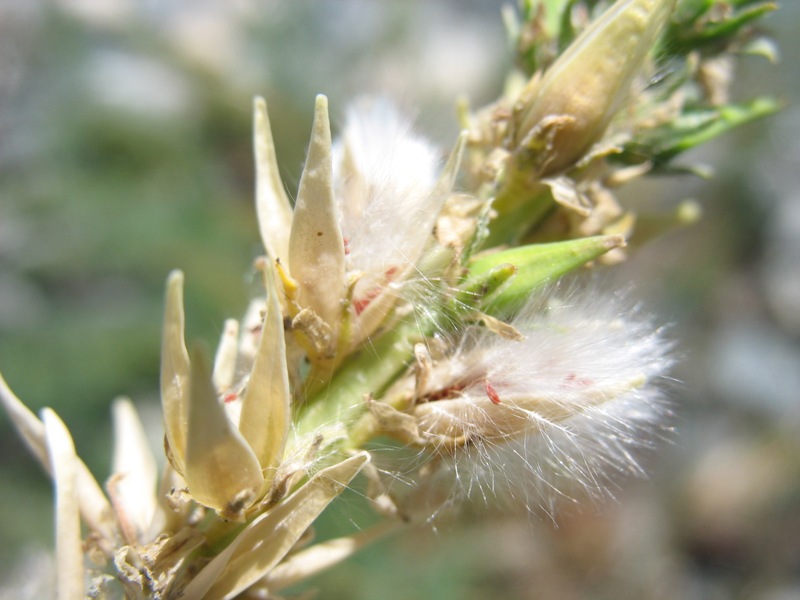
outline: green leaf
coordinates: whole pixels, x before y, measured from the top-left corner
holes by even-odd
[[[517,274],[496,292],[485,298],[483,310],[492,315],[505,315],[517,309],[530,296],[531,292],[544,285],[551,282],[597,258],[614,248],[624,246],[625,242],[623,236],[611,235],[590,237],[554,243],[529,245],[490,254],[475,259],[470,266],[471,280],[480,280],[481,275],[492,273],[499,266],[509,264],[517,267]]]
[[[684,2],[673,20],[666,37],[668,41],[665,45],[665,49],[672,54],[685,54],[699,47],[728,40],[742,33],[744,27],[748,25],[777,9],[777,4],[773,2],[760,2],[756,4],[751,0],[743,0],[728,3],[734,7],[741,7],[739,11],[731,11],[729,15],[720,20],[704,19],[705,15],[716,4],[711,0],[696,0],[689,3]]]
[[[501,263],[490,268],[484,272],[480,272],[470,276],[461,284],[459,292],[456,294],[454,312],[457,312],[463,308],[472,309],[480,308],[487,297],[491,296],[499,290],[518,273],[518,269],[515,265],[508,263]]]
[[[679,5],[672,20],[675,28],[683,29],[689,27],[704,14],[707,13],[714,4],[715,0],[683,0]]]
[[[748,103],[738,104],[731,104],[716,108],[704,108],[688,110],[674,120],[669,125],[652,130],[641,138],[635,140],[626,146],[622,156],[623,160],[628,160],[633,157],[647,157],[654,162],[656,167],[661,167],[679,154],[713,139],[737,127],[754,120],[774,113],[781,108],[781,103],[773,98],[761,97]]]
[[[695,39],[697,44],[704,43],[714,42],[726,37],[733,37],[746,25],[777,9],[777,5],[773,3],[766,3],[761,5],[755,6],[733,15],[732,17],[719,23],[712,24],[707,27],[697,36],[689,39]]]

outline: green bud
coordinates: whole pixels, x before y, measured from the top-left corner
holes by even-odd
[[[531,157],[541,177],[563,170],[574,163],[601,137],[617,111],[675,5],[675,0],[619,0],[585,30],[541,77],[534,77],[522,92],[516,106],[513,121],[512,146],[526,163]]]
[[[460,290],[455,299],[457,303],[456,310],[465,307],[469,309],[482,308],[486,298],[492,296],[513,279],[518,270],[515,265],[508,263],[502,263],[493,266],[487,270],[471,276],[460,286]]]
[[[532,291],[580,267],[613,249],[625,245],[624,237],[617,235],[590,237],[554,243],[530,245],[493,253],[476,258],[470,265],[470,278],[479,282],[485,275],[495,273],[498,268],[505,265],[515,265],[517,272],[515,276],[493,294],[486,297],[484,301],[484,310],[493,315],[504,315],[512,312],[522,304]]]

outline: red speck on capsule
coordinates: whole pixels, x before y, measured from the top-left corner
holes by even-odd
[[[499,405],[501,402],[499,395],[492,385],[487,380],[485,383],[485,390],[488,397],[493,404]]]

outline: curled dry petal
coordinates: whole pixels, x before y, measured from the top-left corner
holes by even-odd
[[[292,208],[281,181],[278,168],[274,144],[265,99],[258,97],[254,99],[254,146],[256,166],[256,208],[260,232],[267,254],[272,260],[288,258],[289,234],[292,222]]]
[[[56,497],[56,551],[58,600],[80,600],[84,598],[83,548],[81,538],[77,474],[77,459],[73,442],[68,430],[59,417],[50,409],[46,408],[41,411],[49,459],[51,465]]]
[[[116,510],[123,534],[130,544],[146,542],[143,538],[148,531],[156,512],[157,504],[155,492],[157,481],[157,466],[141,422],[133,404],[128,398],[118,398],[112,406],[115,445],[113,458],[112,475],[107,484],[108,489]]]
[[[243,399],[239,429],[257,457],[265,475],[265,485],[270,485],[276,467],[282,456],[288,433],[291,416],[290,398],[291,394],[288,377],[283,318],[273,274],[269,264],[265,264],[264,278],[267,296],[267,309],[263,324],[261,338]]]
[[[249,524],[224,551],[216,556],[192,581],[183,591],[186,598],[203,598],[207,600],[231,599],[268,573],[281,561],[328,504],[342,492],[369,460],[369,455],[364,451],[319,472],[289,498],[271,510],[262,514]]]
[[[331,136],[326,96],[319,95],[316,100],[313,129],[305,166],[301,177],[289,241],[289,269],[292,277],[299,285],[297,302],[301,308],[309,308],[335,330],[341,314],[341,303],[345,290],[345,250],[334,197],[331,151]]]
[[[184,473],[186,446],[188,389],[190,366],[189,357],[184,340],[185,319],[183,297],[183,285],[184,277],[181,271],[176,270],[170,273],[167,282],[161,356],[161,397],[166,436],[169,447],[171,463],[179,473]]]
[[[229,419],[215,392],[207,359],[201,350],[193,351],[188,406],[188,428],[185,470],[184,474],[190,495],[199,503],[217,510],[225,518],[236,520],[243,518],[243,513],[256,499],[264,481],[258,459],[244,438]]]

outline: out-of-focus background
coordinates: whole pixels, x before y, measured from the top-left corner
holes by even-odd
[[[52,405],[71,428],[79,453],[102,482],[108,472],[111,444],[109,401],[120,394],[132,397],[149,424],[156,449],[161,437],[157,390],[163,281],[172,267],[186,271],[187,337],[215,343],[225,317],[240,315],[257,288],[250,264],[260,249],[253,207],[250,108],[255,93],[267,98],[284,181],[293,191],[300,175],[316,92],[328,94],[335,126],[349,99],[361,93],[384,92],[417,113],[418,127],[446,148],[455,138],[454,98],[463,93],[478,107],[497,96],[510,60],[498,2],[451,0],[365,0],[281,2],[267,0],[140,2],[134,0],[3,0],[0,4],[0,369],[13,389],[33,410]],[[691,196],[702,202],[704,220],[637,249],[619,275],[632,281],[671,328],[682,358],[673,390],[675,434],[646,460],[651,478],[625,482],[612,501],[563,506],[552,518],[481,508],[383,542],[315,581],[325,599],[660,598],[789,600],[800,597],[800,110],[790,99],[798,90],[800,3],[788,0],[766,23],[778,38],[784,58],[778,66],[752,57],[742,61],[735,93],[743,100],[770,91],[790,101],[782,114],[748,126],[682,159],[715,166],[714,180],[652,180],[627,192],[657,211]],[[0,598],[37,598],[51,581],[47,564],[53,532],[50,484],[1,414],[0,425]],[[322,532],[346,529],[347,515],[339,509],[322,524]]]

